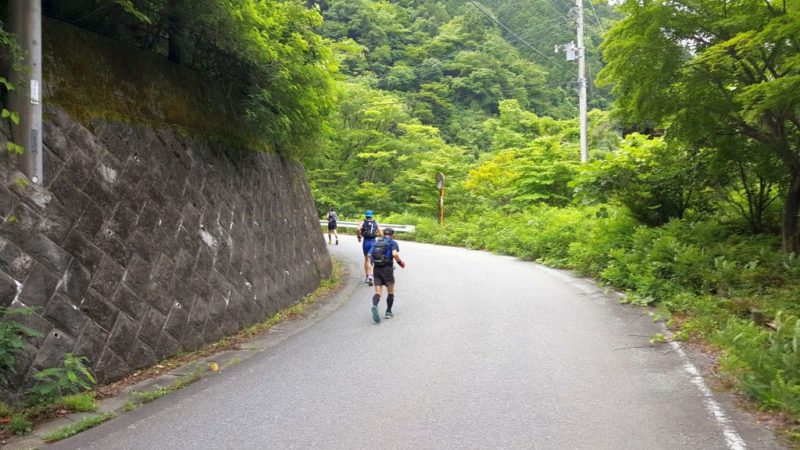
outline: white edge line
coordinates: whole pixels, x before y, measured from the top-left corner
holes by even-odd
[[[727,446],[731,450],[743,450],[747,449],[746,443],[732,425],[725,413],[723,409],[715,399],[711,391],[697,368],[689,359],[677,341],[669,341],[671,346],[684,362],[683,369],[689,376],[691,383],[696,386],[702,395],[705,408],[716,421],[722,430]],[[563,279],[569,280],[573,285],[577,285],[576,279],[549,267],[541,266],[549,272]],[[583,291],[593,290],[584,286],[577,286]],[[665,332],[669,333],[665,326],[661,324]]]
[[[683,359],[684,363],[683,367],[685,372],[689,375],[691,383],[695,385],[702,394],[704,404],[707,410],[714,418],[721,428],[727,444],[728,448],[732,450],[744,450],[748,447],[745,442],[731,424],[730,421],[721,407],[714,398],[712,393],[697,369],[689,360],[679,343],[670,340],[670,345],[679,355]]]

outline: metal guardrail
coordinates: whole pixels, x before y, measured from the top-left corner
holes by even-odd
[[[389,224],[380,224],[381,229],[387,228],[391,228],[397,232],[415,232],[415,225]],[[336,226],[343,228],[357,228],[360,222],[354,222],[338,221]],[[327,226],[327,220],[320,220],[320,225]]]

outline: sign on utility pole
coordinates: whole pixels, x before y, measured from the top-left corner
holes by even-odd
[[[578,65],[579,71],[578,76],[579,92],[580,136],[580,141],[581,161],[584,163],[588,162],[587,113],[587,82],[585,72],[585,57],[583,0],[576,0],[577,26]]]
[[[24,65],[31,72],[13,73],[12,80],[17,87],[9,93],[9,106],[11,110],[18,113],[20,118],[19,124],[12,126],[12,133],[15,143],[24,147],[22,170],[35,184],[43,184],[42,131],[42,75],[41,0],[10,0],[8,4],[9,18],[9,31],[15,34],[25,55]]]

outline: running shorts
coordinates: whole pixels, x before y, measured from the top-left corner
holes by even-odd
[[[392,264],[389,264],[385,266],[375,266],[373,270],[373,276],[375,285],[380,286],[387,286],[391,285],[395,283],[394,274],[394,269]]]

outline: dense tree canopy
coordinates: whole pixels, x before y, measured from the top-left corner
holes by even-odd
[[[668,136],[694,146],[712,148],[731,159],[748,161],[749,166],[741,173],[754,172],[750,178],[767,177],[764,160],[777,159],[783,164],[784,197],[783,238],[785,251],[799,251],[798,215],[800,211],[800,2],[794,0],[700,1],[688,0],[679,2],[655,0],[642,2],[629,0],[621,7],[626,17],[611,29],[603,47],[608,66],[601,73],[601,80],[612,85],[618,97],[616,105],[618,117],[629,123],[666,128]],[[773,177],[764,181],[771,183],[778,181]]]
[[[230,94],[233,101],[238,101],[242,116],[228,120],[243,120],[269,147],[284,153],[297,153],[309,148],[321,132],[331,104],[333,75],[337,69],[331,48],[315,30],[323,24],[320,13],[295,0],[279,0],[273,1],[247,0],[235,2],[220,0],[77,0],[68,2],[44,0],[44,12],[59,19],[163,55],[176,62],[203,72],[213,79],[230,83],[237,89]]]
[[[470,133],[488,118],[497,115],[500,101],[515,98],[522,106],[542,115],[560,118],[574,117],[577,112],[577,98],[575,94],[576,64],[563,61],[564,55],[552,53],[554,46],[574,40],[574,19],[562,5],[546,0],[528,0],[513,2],[414,1],[328,0],[324,2],[310,2],[319,6],[325,18],[321,33],[337,42],[348,38],[365,49],[363,59],[342,65],[343,73],[350,76],[372,76],[378,88],[401,93],[411,107],[411,113],[425,124],[438,127],[447,140],[461,145],[474,146],[481,144]],[[587,18],[587,23],[597,25],[587,29],[587,44],[592,49],[600,40],[599,22],[612,15],[608,7],[600,7],[600,16]],[[536,49],[529,48],[493,21],[486,13],[498,19]],[[608,96],[599,91],[592,94],[592,103],[597,106],[606,105]],[[599,52],[590,51],[590,72],[601,67]]]

